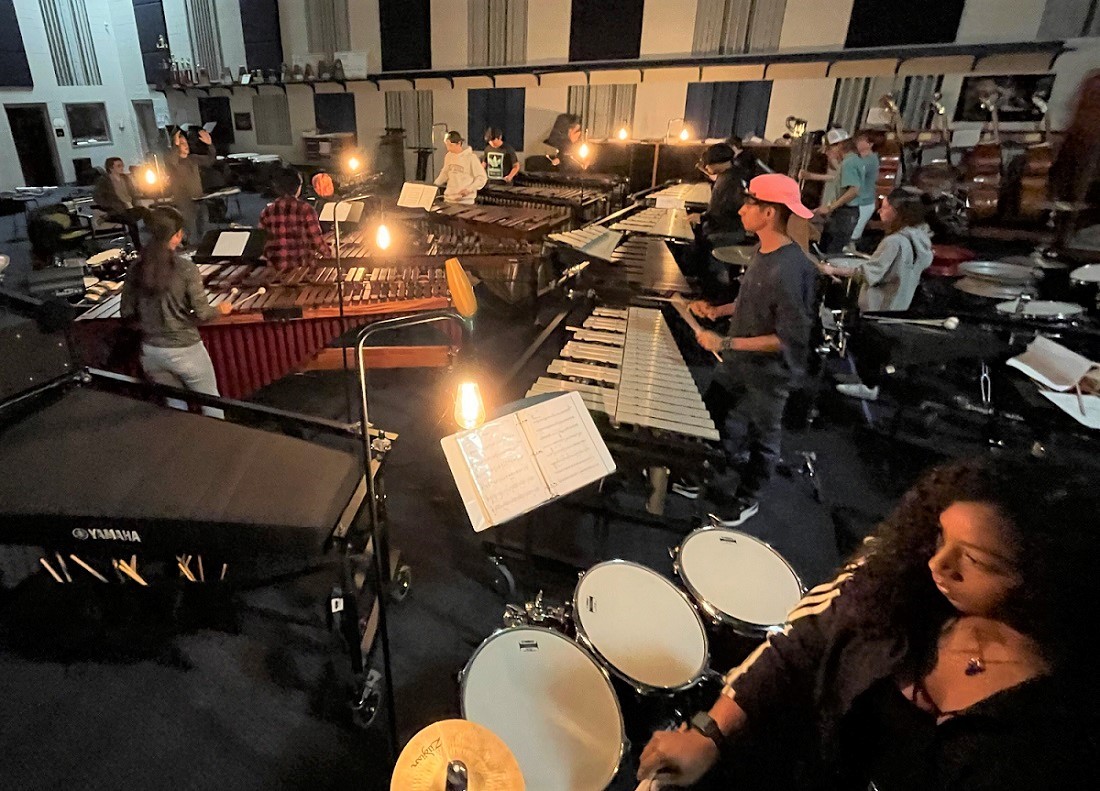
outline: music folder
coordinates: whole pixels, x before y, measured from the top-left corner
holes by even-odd
[[[262,258],[267,237],[266,231],[255,228],[239,228],[233,229],[208,231],[198,245],[191,259],[197,263],[225,260],[252,261]]]
[[[529,404],[486,423],[480,427],[442,438],[441,445],[474,530],[478,532],[503,523],[601,479],[615,471],[615,464],[579,393],[572,392],[543,398],[527,399],[519,404]]]
[[[430,210],[438,193],[438,187],[432,184],[425,184],[413,182],[404,182],[397,203],[398,207],[411,208],[422,208],[426,210]]]

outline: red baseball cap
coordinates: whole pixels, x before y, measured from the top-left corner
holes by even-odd
[[[776,173],[758,175],[752,179],[748,186],[748,194],[759,201],[784,205],[796,215],[805,219],[813,218],[813,212],[804,206],[801,200],[800,187],[795,180],[785,175]]]

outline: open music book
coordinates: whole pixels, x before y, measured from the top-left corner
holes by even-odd
[[[411,208],[422,208],[426,210],[430,210],[438,193],[438,189],[435,185],[412,182],[404,182],[397,203],[398,207]]]
[[[319,217],[319,221],[330,222],[334,221],[345,222],[359,222],[364,212],[364,204],[360,201],[336,201],[325,203],[322,207]]]
[[[488,422],[479,428],[442,438],[441,445],[475,532],[507,521],[596,481],[615,471],[615,465],[579,394],[574,392],[553,397]]]
[[[1043,336],[1038,336],[1028,346],[1025,352],[1008,360],[1007,364],[1021,371],[1034,380],[1054,390],[1063,392],[1080,387],[1084,378],[1100,379],[1100,365]]]

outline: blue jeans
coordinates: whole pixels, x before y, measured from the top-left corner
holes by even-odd
[[[140,361],[143,369],[150,380],[158,384],[176,387],[216,396],[220,395],[212,363],[205,346],[201,342],[187,347],[161,347],[142,344]],[[204,406],[201,411],[208,416],[224,420],[224,410]],[[166,401],[171,408],[187,410],[187,403],[181,400],[170,398]]]

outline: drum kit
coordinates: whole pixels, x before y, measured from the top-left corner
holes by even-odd
[[[1002,316],[1025,318],[1034,321],[1055,324],[1073,323],[1084,319],[1087,313],[1097,315],[1100,311],[1097,295],[1100,284],[1100,265],[1088,265],[1070,271],[1066,264],[1038,255],[1016,257],[1003,261],[969,261],[958,266],[962,277],[954,283],[954,288],[968,295],[981,308],[991,307]]]
[[[137,253],[120,248],[111,248],[89,257],[85,262],[84,291],[82,302],[89,304],[96,304],[122,289],[121,280],[125,275],[131,262],[137,257]]]
[[[681,586],[646,566],[623,560],[601,562],[581,574],[568,604],[552,606],[540,594],[533,603],[507,608],[505,627],[487,638],[476,650],[460,675],[462,716],[498,734],[515,757],[528,787],[556,791],[594,791],[605,788],[617,775],[632,744],[646,742],[653,730],[674,728],[717,698],[723,673],[743,658],[772,631],[781,630],[803,594],[802,582],[786,560],[763,541],[731,528],[705,527],[690,533],[671,553]]]

